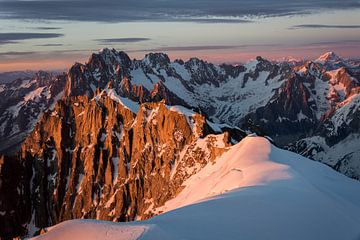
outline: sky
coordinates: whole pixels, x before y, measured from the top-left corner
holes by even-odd
[[[315,58],[325,52],[333,51],[343,57],[352,58],[360,57],[360,0],[305,0],[299,1],[291,0],[138,0],[20,0],[0,0],[0,72],[27,69],[37,70],[41,69],[46,70],[66,69],[76,62],[86,62],[91,53],[106,47],[125,51],[133,58],[141,59],[147,52],[166,52],[172,59],[181,58],[185,60],[194,56],[217,63],[243,63],[260,55],[268,59],[279,59],[283,57],[293,57],[299,59],[308,59]]]

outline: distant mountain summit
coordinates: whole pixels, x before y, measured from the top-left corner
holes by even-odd
[[[328,62],[334,62],[341,61],[341,58],[333,52],[329,52],[325,53],[315,60],[315,62],[323,63]]]
[[[20,71],[4,72],[0,72],[0,84],[4,84],[9,83],[17,79],[22,78],[28,78],[34,75],[35,72],[33,71],[27,70],[25,71]]]

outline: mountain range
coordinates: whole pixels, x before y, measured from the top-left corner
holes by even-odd
[[[97,53],[93,53],[86,64],[75,63],[67,73],[57,74],[39,72],[30,77],[26,76],[0,85],[0,160],[0,231],[5,236],[33,235],[54,224],[76,218],[88,218],[115,221],[144,220],[164,212],[168,203],[185,193],[187,181],[203,171],[245,140],[247,135],[254,134],[267,137],[272,144],[320,162],[354,179],[360,179],[360,60],[344,59],[331,52],[325,54],[314,60],[297,62],[291,61],[273,62],[259,57],[243,65],[213,64],[197,58],[171,61],[167,55],[162,53],[149,53],[141,60],[131,60],[125,52],[104,49]],[[234,181],[233,189],[241,185]],[[259,149],[268,145],[259,144]]]

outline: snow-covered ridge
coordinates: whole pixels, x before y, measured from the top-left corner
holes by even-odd
[[[304,158],[296,154],[273,147],[267,139],[259,137],[247,137],[224,154],[214,163],[209,163],[199,172],[185,182],[185,188],[173,199],[167,202],[165,211],[169,211],[146,221],[127,223],[115,223],[91,220],[76,220],[65,222],[50,228],[49,232],[34,239],[95,239],[99,237],[105,239],[254,239],[336,239],[357,239],[360,235],[360,186],[358,182],[345,177],[326,166]]]

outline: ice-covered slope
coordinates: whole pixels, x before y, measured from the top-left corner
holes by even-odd
[[[319,163],[308,160],[296,154],[276,148],[266,138],[254,137],[247,137],[224,154],[214,163],[210,163],[184,183],[185,187],[177,197],[167,202],[162,210],[169,211],[146,221],[129,223],[115,223],[90,220],[75,220],[59,224],[36,239],[94,239],[99,238],[108,239],[278,239],[360,239],[360,185],[357,181],[350,179]]]

